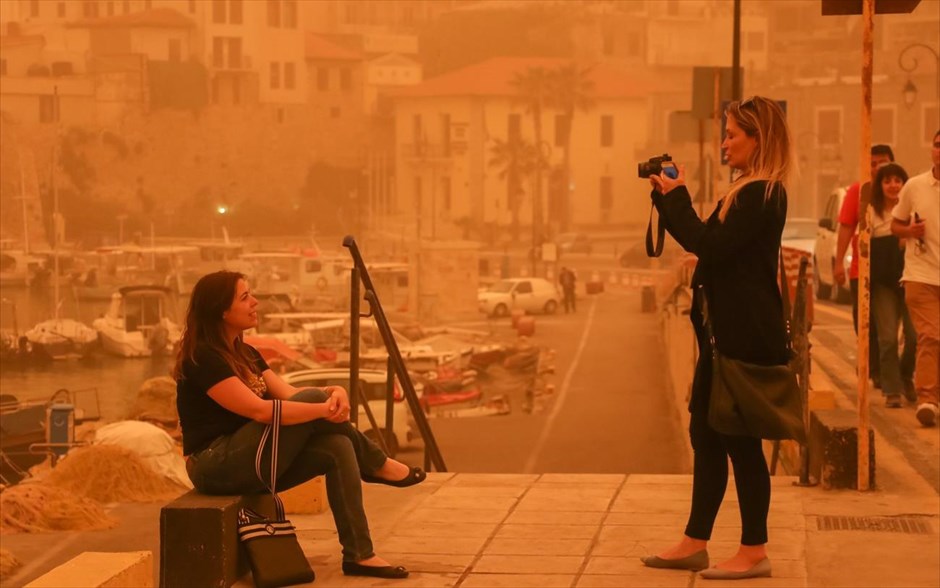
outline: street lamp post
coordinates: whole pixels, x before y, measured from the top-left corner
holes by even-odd
[[[911,51],[918,50],[922,50],[927,52],[932,55],[936,63],[935,75],[940,77],[940,53],[929,45],[922,43],[912,43],[904,48],[899,52],[898,63],[899,68],[908,74],[908,79],[902,91],[904,102],[906,106],[911,107],[916,100],[918,89],[911,79],[910,74],[915,71],[918,67],[919,62],[916,56],[908,55]],[[934,85],[940,98],[940,82]]]

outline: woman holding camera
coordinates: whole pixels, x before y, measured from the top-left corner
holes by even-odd
[[[787,196],[784,184],[791,166],[791,142],[784,113],[775,101],[757,96],[728,105],[726,135],[722,146],[727,162],[738,173],[730,188],[708,219],[703,222],[694,211],[681,166],[675,179],[664,173],[650,176],[653,202],[667,231],[686,250],[699,257],[693,277],[694,298],[691,316],[700,351],[690,399],[690,434],[694,455],[692,499],[688,522],[680,542],[656,555],[642,559],[649,567],[701,570],[703,579],[737,579],[770,576],[771,568],[766,549],[771,484],[760,438],[720,434],[709,426],[708,413],[712,368],[711,344],[704,324],[699,298],[704,290],[717,348],[727,357],[762,365],[785,365],[788,361],[788,344],[782,301],[777,280],[782,231],[786,220]],[[729,456],[733,466],[742,522],[741,545],[734,556],[710,569],[707,545],[727,486]]]

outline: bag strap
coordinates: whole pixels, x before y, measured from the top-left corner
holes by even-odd
[[[256,454],[255,467],[256,474],[261,481],[271,492],[275,505],[277,522],[286,520],[283,503],[276,492],[277,465],[278,457],[279,434],[281,418],[281,400],[275,399],[272,402],[272,417],[271,424],[266,427],[262,434]],[[271,446],[270,483],[266,482],[261,470],[262,459],[264,452],[264,447],[269,437],[271,438]]]
[[[660,257],[663,251],[665,234],[665,228],[661,217],[657,223],[657,239],[655,249],[653,243],[652,229],[654,205],[651,205],[649,220],[646,235],[646,252],[648,257]]]

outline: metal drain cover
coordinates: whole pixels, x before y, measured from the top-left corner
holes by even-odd
[[[829,516],[816,516],[818,531],[869,531],[892,532],[912,534],[931,534],[933,530],[928,518],[924,517],[869,517]]]

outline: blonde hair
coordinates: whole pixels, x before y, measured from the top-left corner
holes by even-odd
[[[756,147],[749,157],[746,169],[732,183],[729,191],[725,197],[718,218],[723,222],[741,190],[748,184],[755,181],[766,181],[765,194],[765,202],[770,198],[773,191],[777,186],[784,187],[792,169],[792,164],[795,160],[792,153],[792,143],[784,112],[776,101],[760,96],[753,96],[742,101],[731,102],[728,106],[726,112],[728,119],[733,118],[740,129],[748,136],[756,139]]]

